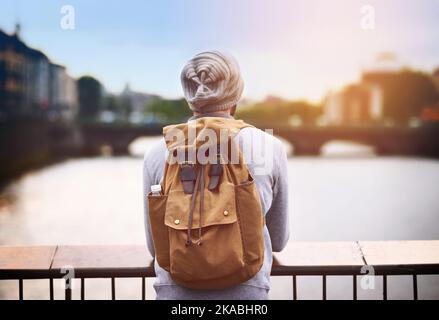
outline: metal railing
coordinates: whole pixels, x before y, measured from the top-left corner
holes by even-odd
[[[356,301],[358,290],[358,277],[367,275],[372,271],[375,276],[383,276],[382,299],[387,300],[388,277],[394,275],[408,275],[412,277],[413,291],[413,299],[418,299],[418,275],[439,274],[439,241],[393,241],[359,242],[292,242],[280,253],[275,253],[271,276],[292,276],[293,299],[297,299],[297,276],[322,276],[322,299],[327,299],[327,276],[352,276],[352,298]],[[72,300],[71,280],[80,279],[80,300],[85,299],[85,278],[104,278],[111,279],[111,298],[116,300],[116,278],[141,278],[142,288],[141,298],[146,300],[146,278],[154,277],[153,261],[144,246],[35,246],[31,247],[0,247],[0,280],[18,280],[18,296],[21,301],[24,297],[23,281],[29,279],[49,279],[49,299],[54,300],[54,279],[65,279],[65,300]],[[67,268],[74,271],[74,278],[65,276]]]

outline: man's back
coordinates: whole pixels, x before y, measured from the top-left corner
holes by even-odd
[[[186,289],[175,284],[168,273],[156,263],[155,268],[157,276],[155,287],[158,298],[163,299],[261,299],[267,298],[272,260],[272,251],[281,251],[288,240],[289,231],[288,216],[288,199],[286,154],[282,142],[270,135],[252,126],[241,130],[235,138],[240,147],[247,165],[255,180],[260,197],[263,211],[266,218],[266,225],[264,229],[264,238],[265,248],[264,261],[261,269],[254,277],[240,285],[224,290],[195,291]],[[152,255],[155,255],[150,229],[146,194],[150,191],[150,186],[161,182],[167,151],[164,138],[145,154],[144,167],[145,223],[148,247]]]

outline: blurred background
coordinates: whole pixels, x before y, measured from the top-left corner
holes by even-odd
[[[179,74],[185,62],[200,50],[217,49],[230,51],[239,61],[245,84],[245,91],[236,116],[262,128],[270,128],[284,143],[289,152],[291,239],[309,241],[439,239],[439,19],[439,2],[432,0],[338,1],[169,1],[37,1],[0,0],[0,245],[89,244],[144,244],[142,185],[142,156],[160,136],[163,125],[185,121],[191,115],[180,89]],[[419,298],[439,298],[439,278],[422,276],[419,281]],[[399,277],[389,288],[389,298],[410,298],[410,278]],[[350,282],[339,279],[329,287],[328,298],[349,298]],[[291,298],[291,282],[273,278],[272,298]],[[305,279],[301,298],[319,298],[318,280]],[[31,298],[44,298],[46,293],[36,281],[29,293]],[[359,298],[379,298],[381,287],[371,291],[359,293]],[[0,284],[0,298],[11,297],[10,284]],[[128,283],[122,296],[131,297]]]

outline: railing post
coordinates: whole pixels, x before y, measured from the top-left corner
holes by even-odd
[[[19,279],[19,300],[23,300],[23,279]]]
[[[81,295],[80,293],[81,297],[80,296],[81,300],[84,300],[85,298],[85,279],[83,278],[81,278]]]
[[[142,277],[142,300],[146,300],[146,285],[145,281],[146,283],[145,277]]]
[[[415,274],[413,274],[413,298],[414,300],[418,300],[418,292],[417,279],[417,275]]]
[[[293,275],[293,300],[297,300],[297,284],[296,275]]]
[[[65,300],[71,300],[71,279],[70,277],[66,277],[65,280]]]
[[[387,275],[385,274],[383,274],[383,300],[387,300]]]
[[[54,291],[53,282],[53,278],[50,278],[49,281],[50,298],[50,300],[54,300]]]
[[[328,299],[327,298],[326,293],[327,290],[326,289],[326,275],[323,275],[322,278],[322,283],[323,281],[322,285],[323,295],[322,293],[323,299],[324,300]]]
[[[357,300],[357,276],[355,275],[353,275],[353,300]]]
[[[115,300],[115,279],[113,276],[111,279],[111,294],[112,300]]]

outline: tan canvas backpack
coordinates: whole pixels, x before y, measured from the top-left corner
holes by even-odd
[[[242,153],[232,139],[242,128],[250,126],[242,121],[233,119],[214,117],[205,117],[185,123],[165,127],[163,131],[169,153],[165,166],[161,195],[148,194],[150,221],[157,261],[160,266],[169,272],[172,278],[177,284],[194,289],[209,289],[224,288],[239,284],[253,277],[261,268],[264,255],[263,228],[265,222],[256,185],[244,161]]]

